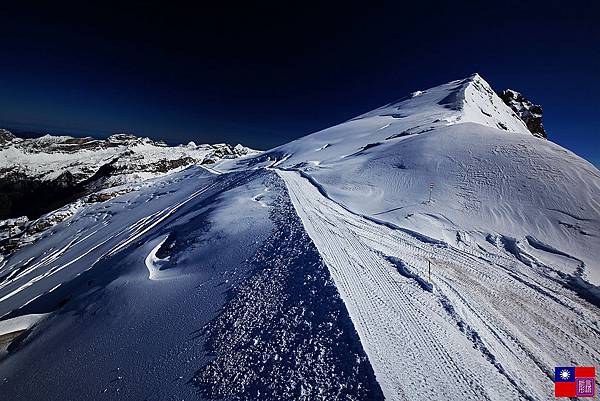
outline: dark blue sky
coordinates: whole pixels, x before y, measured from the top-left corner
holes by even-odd
[[[345,120],[414,91],[479,72],[495,89],[514,88],[544,107],[544,122],[550,138],[600,166],[600,140],[598,118],[600,111],[600,9],[595,2],[538,2],[507,1],[492,5],[487,2],[461,2],[378,5],[344,3],[298,8],[286,5],[237,6],[230,2],[220,7],[136,3],[93,6],[74,3],[17,9],[12,6],[0,5],[0,126],[29,130],[105,135],[115,132],[130,132],[174,142],[239,142],[263,150]]]

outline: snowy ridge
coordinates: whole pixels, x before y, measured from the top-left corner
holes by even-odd
[[[321,186],[336,201],[355,212],[389,222],[453,244],[460,236],[470,239],[473,245],[484,242],[489,235],[515,238],[520,242],[531,236],[582,261],[585,267],[581,269],[569,265],[562,268],[568,274],[581,275],[595,284],[600,284],[600,204],[597,200],[600,193],[600,172],[591,164],[556,144],[536,137],[529,132],[524,124],[478,75],[414,93],[411,97],[375,110],[348,121],[281,146],[248,161],[226,161],[217,164],[216,168],[244,168],[250,162],[253,167],[274,165],[279,168],[300,170]],[[432,201],[428,202],[429,188],[433,182]]]
[[[137,184],[135,190],[95,196],[94,201],[65,205],[66,217],[38,234],[37,241],[9,252],[0,263],[0,327],[10,327],[0,337],[8,345],[0,360],[0,393],[15,401],[44,398],[87,399],[186,399],[200,396],[205,399],[392,400],[551,400],[554,366],[600,365],[600,170],[561,146],[532,135],[524,123],[479,75],[427,89],[353,119],[260,154],[217,161],[208,168],[197,166]]]

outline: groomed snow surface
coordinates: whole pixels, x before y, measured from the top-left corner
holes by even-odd
[[[0,395],[9,400],[56,399],[98,400],[129,399],[458,400],[552,400],[554,366],[600,365],[600,172],[589,163],[552,142],[535,137],[480,76],[475,76],[418,92],[367,114],[256,156],[219,162],[209,170],[196,166],[150,182],[106,202],[80,205],[72,216],[45,231],[34,243],[19,249],[0,264],[0,336],[10,343],[0,356]]]
[[[281,172],[295,206],[309,235],[324,259],[347,307],[387,399],[393,400],[432,399],[482,400],[489,399],[548,399],[553,367],[569,360],[582,365],[595,365],[600,358],[597,346],[600,340],[596,308],[552,279],[545,268],[527,266],[497,249],[457,249],[436,241],[430,241],[352,213],[324,196],[306,179],[295,172]],[[429,262],[433,269],[429,279]]]

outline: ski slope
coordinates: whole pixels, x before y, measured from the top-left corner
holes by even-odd
[[[555,282],[544,269],[531,269],[521,264],[509,255],[490,248],[466,252],[436,241],[417,236],[352,213],[321,194],[317,188],[295,171],[277,171],[285,181],[293,203],[308,233],[328,266],[360,336],[387,400],[437,399],[442,393],[448,399],[547,399],[553,367],[575,360],[578,365],[595,365],[599,359],[600,330],[596,308]],[[428,278],[428,260],[432,263],[431,282]]]

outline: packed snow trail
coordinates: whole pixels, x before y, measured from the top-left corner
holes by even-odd
[[[501,250],[480,252],[459,250],[440,243],[429,242],[350,212],[321,194],[315,186],[296,172],[277,170],[287,185],[291,200],[307,231],[326,263],[346,305],[387,400],[437,399],[468,400],[552,399],[551,369],[566,363],[597,365],[600,361],[599,346],[598,308],[582,300],[540,270],[525,266]],[[427,259],[433,262],[432,287],[427,282]]]

